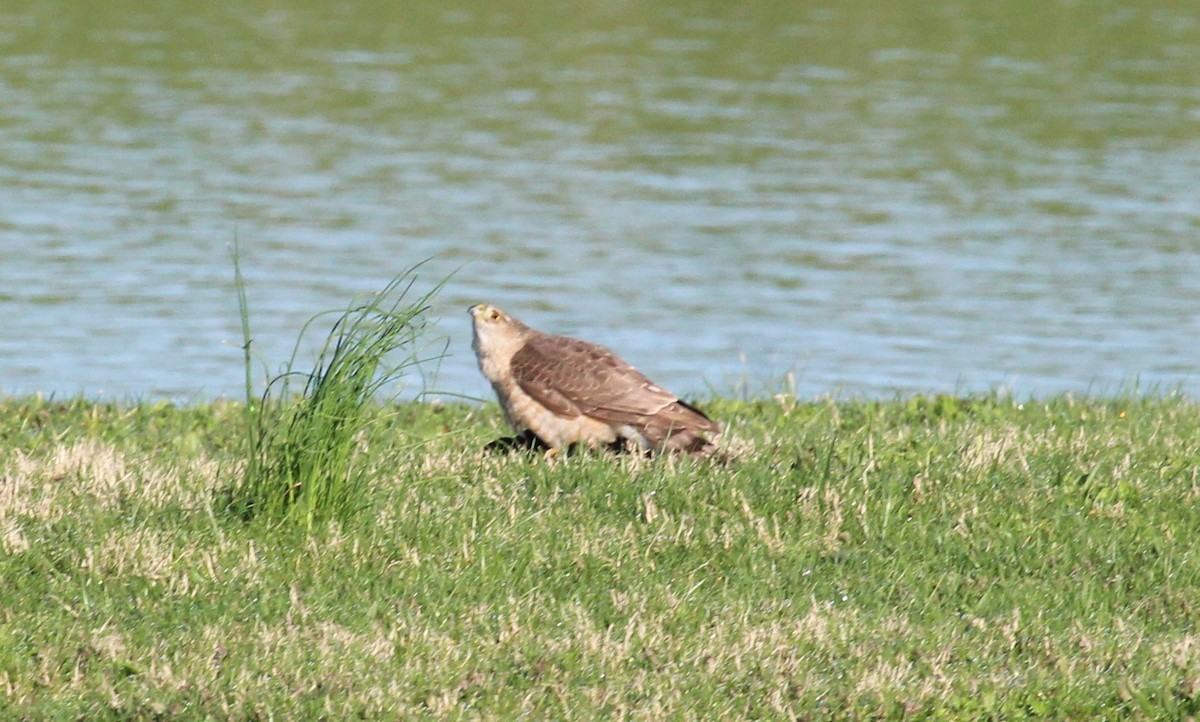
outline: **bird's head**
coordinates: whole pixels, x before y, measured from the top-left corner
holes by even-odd
[[[483,303],[479,303],[469,307],[469,312],[474,320],[476,326],[491,324],[499,324],[512,321],[511,317],[507,315],[504,311],[490,304]]]
[[[474,344],[477,352],[483,349],[491,349],[523,342],[526,326],[500,309],[490,304],[480,303],[470,307],[469,312],[473,318]]]

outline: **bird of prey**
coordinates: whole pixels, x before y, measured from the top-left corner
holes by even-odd
[[[598,447],[624,443],[648,452],[665,450],[700,455],[712,452],[714,445],[704,434],[718,434],[721,428],[702,412],[649,380],[646,376],[602,346],[576,339],[537,331],[492,305],[478,304],[468,309],[473,319],[473,345],[482,372],[494,388],[508,421],[519,432],[530,432],[553,453],[576,444]]]

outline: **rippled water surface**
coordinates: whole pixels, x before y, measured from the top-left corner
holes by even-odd
[[[427,384],[450,394],[487,395],[469,348],[468,303],[491,300],[535,326],[606,343],[665,385],[686,394],[771,392],[793,383],[801,396],[1008,390],[1020,396],[1063,392],[1115,393],[1132,385],[1200,394],[1200,6],[1175,2],[887,2],[455,3],[137,3],[130,0],[8,0],[0,8],[0,392],[196,400],[241,392],[239,324],[228,245],[242,244],[257,351],[278,365],[307,317],[383,285],[398,271],[425,258],[423,285],[453,274],[435,305],[450,353]]]

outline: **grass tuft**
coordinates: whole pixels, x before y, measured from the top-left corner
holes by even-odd
[[[395,276],[379,293],[352,303],[345,311],[328,311],[313,316],[302,329],[285,369],[267,382],[260,396],[253,393],[251,336],[244,281],[236,248],[233,256],[244,343],[246,375],[246,460],[240,484],[228,494],[229,508],[243,518],[290,524],[309,530],[330,521],[346,522],[365,506],[370,479],[364,465],[356,463],[366,427],[381,411],[375,401],[383,389],[396,383],[408,369],[419,362],[420,343],[428,327],[429,304],[441,285],[411,301],[419,264]],[[335,316],[311,372],[296,371],[301,345],[314,326]],[[399,363],[388,362],[399,351]],[[302,382],[303,388],[297,395],[293,389]]]

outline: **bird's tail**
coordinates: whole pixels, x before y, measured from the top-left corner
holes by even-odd
[[[717,447],[705,434],[720,434],[720,426],[695,407],[682,401],[676,401],[657,415],[653,423],[647,426],[646,434],[656,448],[698,456],[708,455]]]

